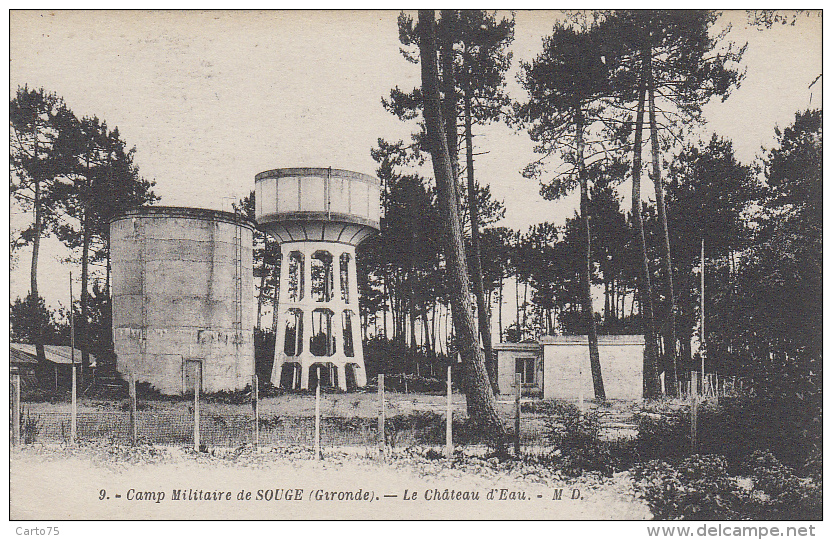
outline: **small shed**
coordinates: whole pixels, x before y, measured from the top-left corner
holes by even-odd
[[[504,343],[495,345],[498,362],[498,380],[501,394],[514,394],[515,374],[520,374],[523,396],[571,400],[578,399],[581,394],[588,400],[594,396],[587,335],[579,336],[545,336],[537,343]],[[598,337],[599,353],[606,397],[610,399],[638,400],[642,397],[642,375],[644,340],[641,335],[607,335]]]
[[[10,355],[9,360],[11,369],[16,369],[21,379],[21,385],[24,392],[38,387],[38,380],[36,372],[37,364],[37,360],[36,356],[30,355],[18,349],[12,344],[10,347]]]
[[[515,394],[515,374],[520,374],[522,387],[521,396],[543,397],[544,387],[543,359],[541,344],[537,342],[527,342],[525,343],[503,343],[495,344],[493,348],[497,356],[498,370],[498,383],[501,394]]]
[[[50,368],[48,373],[40,374],[40,378],[49,377],[49,381],[40,381],[42,386],[48,388],[54,388],[67,385],[71,375],[72,348],[68,346],[44,345],[44,352],[45,358]],[[16,343],[10,343],[10,365],[18,368],[25,389],[29,385],[37,384],[38,379],[36,375],[38,366],[36,346],[32,344]],[[81,349],[75,348],[74,356],[76,364],[80,367],[81,363],[82,353]],[[90,367],[94,368],[97,362],[95,356],[89,354]]]

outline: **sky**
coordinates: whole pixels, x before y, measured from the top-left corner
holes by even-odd
[[[396,86],[408,91],[419,85],[419,66],[405,61],[400,54],[395,11],[238,12],[14,11],[10,13],[10,98],[19,86],[40,87],[60,95],[78,116],[95,115],[118,129],[129,146],[136,146],[135,161],[144,177],[155,181],[161,205],[225,209],[252,190],[256,173],[273,168],[310,166],[342,168],[372,174],[378,166],[369,155],[378,138],[407,140],[416,126],[403,123],[383,109],[380,99]],[[821,72],[821,19],[818,14],[797,17],[795,25],[762,30],[747,27],[745,12],[728,12],[718,22],[719,27],[732,23],[728,39],[749,45],[741,65],[747,70],[745,79],[726,101],[706,104],[702,139],[715,132],[733,141],[738,158],[747,164],[773,144],[775,125],[788,126],[798,110],[821,106],[822,80],[808,87]],[[500,124],[474,131],[479,155],[475,164],[479,183],[488,184],[507,209],[502,225],[518,229],[546,220],[559,223],[575,211],[575,196],[556,202],[542,200],[537,182],[521,177],[520,170],[535,157],[528,136]],[[511,47],[514,59],[507,89],[514,99],[524,99],[516,78],[518,60],[532,60],[558,16],[554,11],[516,12],[515,40]],[[65,276],[70,267],[60,262],[68,255],[53,239],[43,243],[39,286],[49,305],[67,304]],[[23,248],[10,263],[10,299],[27,294],[31,248]],[[32,217],[11,208],[11,230],[26,224]]]

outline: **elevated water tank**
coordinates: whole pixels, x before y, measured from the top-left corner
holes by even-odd
[[[203,390],[207,392],[242,389],[251,382],[254,371],[253,319],[254,307],[252,260],[253,224],[236,214],[212,210],[174,207],[146,207],[113,218],[110,224],[114,340],[118,371],[124,375],[132,373],[138,382],[146,382],[163,394],[181,394],[193,390],[195,373],[201,373]]]
[[[361,336],[355,256],[355,247],[379,229],[380,209],[380,181],[375,177],[346,170],[327,168],[288,168],[265,171],[256,175],[256,218],[259,226],[274,236],[281,246],[281,266],[275,354],[272,384],[286,388],[313,388],[318,384],[348,389],[365,385],[366,381]]]

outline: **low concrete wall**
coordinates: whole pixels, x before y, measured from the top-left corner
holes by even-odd
[[[544,380],[544,399],[578,399],[581,387],[585,399],[593,399],[594,393],[589,357],[587,336],[547,336],[542,339]],[[642,399],[642,373],[644,342],[643,336],[632,335],[599,336],[599,354],[606,395],[607,399]]]

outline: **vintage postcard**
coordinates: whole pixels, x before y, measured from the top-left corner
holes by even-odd
[[[814,536],[822,513],[822,19],[821,10],[661,10],[501,11],[448,9],[412,11],[156,11],[10,10],[10,39],[10,519],[17,535],[58,535],[64,521],[249,520],[695,520],[689,536],[741,536],[740,520],[755,520],[755,536]],[[639,523],[636,535],[671,534]]]

